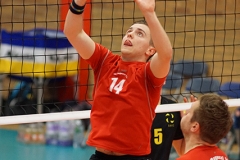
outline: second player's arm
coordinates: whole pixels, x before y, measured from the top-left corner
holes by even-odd
[[[179,156],[183,155],[185,151],[185,143],[184,139],[181,139],[177,140],[173,140],[172,145]]]

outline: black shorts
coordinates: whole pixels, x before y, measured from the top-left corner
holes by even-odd
[[[92,155],[89,160],[151,160],[151,157],[150,159],[149,155],[140,156],[128,155],[119,156],[109,155],[103,153],[98,151],[95,151],[95,154]]]

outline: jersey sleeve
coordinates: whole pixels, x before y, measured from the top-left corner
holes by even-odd
[[[90,58],[86,60],[92,68],[93,69],[95,70],[96,68],[100,68],[99,67],[102,63],[103,60],[110,51],[108,49],[101,45],[97,43],[95,43],[95,50],[93,54]]]
[[[150,68],[150,64],[148,61],[147,63],[146,66],[147,64],[146,69],[147,75],[153,86],[154,87],[159,87],[163,86],[163,83],[164,85],[167,75],[166,76],[166,77],[162,78],[158,78],[154,76]]]

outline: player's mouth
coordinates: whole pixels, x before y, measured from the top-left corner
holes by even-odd
[[[130,40],[126,40],[124,43],[125,46],[132,46],[132,44]]]

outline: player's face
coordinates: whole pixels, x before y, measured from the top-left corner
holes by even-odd
[[[134,24],[128,29],[124,37],[123,38],[121,46],[121,50],[123,58],[127,58],[129,60],[134,61],[138,61],[144,58],[145,60],[145,54],[147,50],[148,50],[150,46],[150,42],[151,38],[149,27],[143,24]]]
[[[194,101],[196,102],[193,102],[190,109],[186,111],[181,120],[181,128],[183,133],[186,134],[190,133],[190,131],[192,124],[191,119],[193,116],[194,112],[199,106],[199,101]]]

